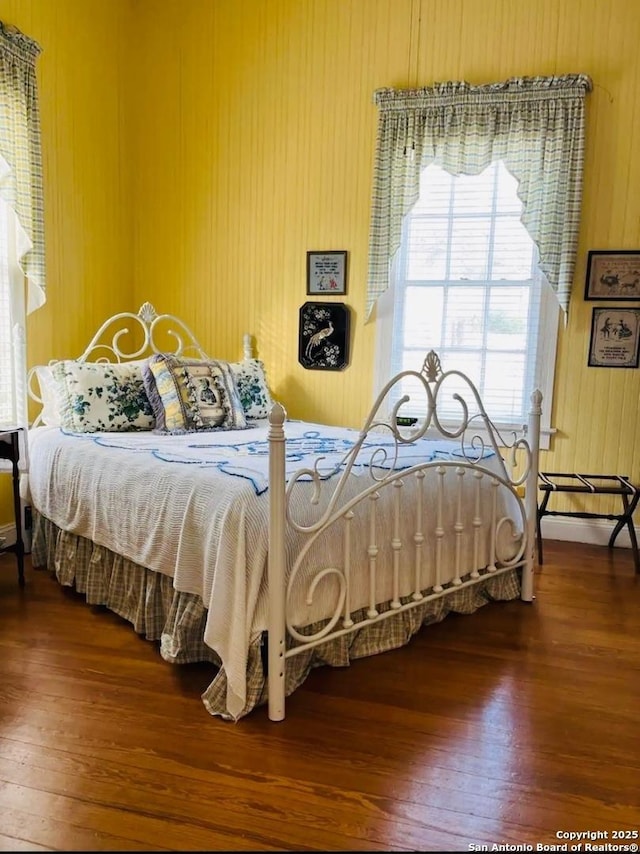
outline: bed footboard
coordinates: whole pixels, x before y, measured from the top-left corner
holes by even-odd
[[[285,468],[286,446],[284,409],[277,403],[269,415],[269,494],[270,500],[268,574],[269,596],[268,690],[269,719],[284,720],[286,659],[346,634],[517,568],[521,575],[521,599],[532,602],[539,436],[542,395],[534,391],[526,433],[505,441],[487,415],[478,392],[469,378],[457,371],[442,372],[438,355],[430,351],[420,372],[405,371],[393,378],[382,391],[355,443],[331,478],[321,471],[321,456],[312,468],[301,469],[286,482]],[[403,428],[397,412],[410,399],[403,395],[386,418],[378,415],[391,388],[409,376],[426,394],[426,417],[417,427]],[[332,604],[318,630],[318,620],[298,621],[306,603],[310,611],[321,588],[330,589]],[[444,426],[437,408],[450,381],[456,386],[452,396],[461,412],[455,427]],[[420,459],[425,439],[435,433],[458,450]],[[300,490],[305,490],[308,504],[316,509],[316,518],[300,517]],[[459,393],[461,380],[470,392],[466,400]],[[376,447],[376,437],[386,433],[387,441]],[[298,544],[291,555],[291,535]]]

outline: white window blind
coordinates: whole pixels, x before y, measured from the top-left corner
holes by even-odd
[[[432,163],[421,173],[420,198],[404,220],[401,247],[393,263],[392,293],[379,315],[381,323],[378,339],[379,386],[397,372],[408,369],[420,370],[427,351],[433,349],[439,354],[444,370],[458,369],[469,376],[478,388],[488,414],[498,426],[518,428],[527,421],[532,390],[542,389],[548,430],[559,311],[556,298],[537,267],[537,249],[520,220],[522,205],[517,194],[517,181],[501,162],[495,162],[478,176],[454,176]],[[418,382],[407,379],[394,392],[393,404],[403,394],[411,395],[411,402],[403,407],[402,414],[420,416],[427,410]],[[442,400],[441,417],[455,421],[461,412],[449,394]],[[446,389],[456,391],[454,381]]]

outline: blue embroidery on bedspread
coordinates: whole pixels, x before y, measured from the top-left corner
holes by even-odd
[[[257,495],[261,495],[268,490],[268,466],[269,444],[267,440],[257,439],[236,443],[209,441],[187,441],[177,450],[161,447],[168,443],[166,438],[158,440],[158,434],[151,434],[149,439],[142,438],[140,433],[135,434],[135,438],[118,433],[77,433],[60,428],[65,436],[93,441],[96,445],[111,449],[150,455],[166,463],[196,466],[201,469],[214,468],[226,475],[244,478],[252,483]],[[307,430],[300,436],[287,437],[285,463],[287,479],[302,468],[316,469],[320,478],[324,480],[331,478],[343,469],[345,455],[355,446],[359,434],[353,430],[354,439],[323,435],[319,430]],[[367,470],[372,452],[381,449],[387,452],[387,459],[376,457],[375,467],[401,470],[419,463],[439,459],[464,458],[465,454],[460,447],[452,447],[452,442],[427,440],[400,445],[398,458],[394,460],[396,446],[392,439],[380,434],[373,439],[364,442],[354,469],[354,474]],[[471,459],[476,460],[481,456],[471,448],[465,450]],[[486,448],[482,457],[494,456],[494,451]]]

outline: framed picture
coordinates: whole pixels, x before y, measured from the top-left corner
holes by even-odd
[[[346,295],[347,275],[347,250],[321,252],[317,251],[307,251],[307,287],[306,291],[308,295]]]
[[[634,308],[602,307],[593,309],[588,362],[589,366],[602,367],[637,368],[639,363],[640,319],[640,308]]]
[[[640,301],[640,251],[626,250],[589,251],[585,290],[585,300],[631,300]]]
[[[299,310],[298,362],[306,369],[329,370],[342,370],[347,366],[349,354],[350,309],[343,303],[317,302],[306,302]]]

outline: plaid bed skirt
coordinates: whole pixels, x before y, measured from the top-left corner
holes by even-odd
[[[233,719],[226,709],[227,679],[219,658],[203,641],[207,610],[197,595],[176,591],[169,576],[149,570],[87,539],[64,531],[34,511],[32,554],[33,567],[50,569],[62,585],[72,587],[85,596],[87,603],[106,607],[131,623],[135,631],[149,640],[159,641],[162,658],[176,664],[204,661],[214,663],[219,669],[202,696],[203,704],[211,714],[236,721],[267,701],[267,684],[263,667],[262,636],[255,637],[250,644],[247,669],[247,703],[241,714]],[[446,596],[417,606],[301,653],[287,660],[285,693],[289,695],[301,685],[314,667],[325,665],[345,667],[353,660],[398,648],[406,644],[422,626],[441,621],[450,613],[470,614],[488,602],[511,600],[520,597],[520,571],[512,570],[483,580],[477,584],[452,591]],[[305,633],[313,633],[321,628],[322,622],[306,628]],[[355,620],[364,616],[364,609],[353,615]]]

